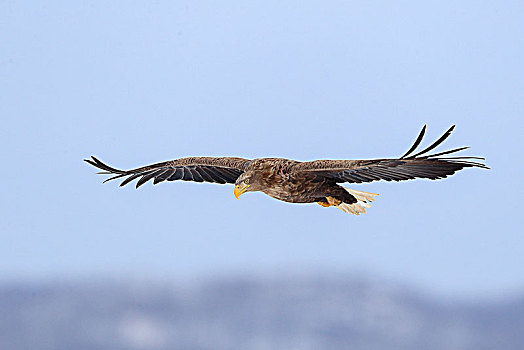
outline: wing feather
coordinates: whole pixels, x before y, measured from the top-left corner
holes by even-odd
[[[213,177],[209,174],[207,172],[204,167],[200,167],[202,168],[195,168],[195,170],[203,180],[203,181],[208,182],[212,182],[212,183],[216,182]]]
[[[415,142],[403,156],[397,159],[353,160],[319,160],[308,162],[299,162],[293,167],[297,171],[330,179],[338,183],[345,182],[356,183],[369,182],[381,180],[390,181],[400,181],[418,178],[434,179],[441,179],[453,174],[457,171],[469,167],[477,167],[489,169],[485,164],[472,160],[485,158],[464,156],[456,157],[439,157],[445,155],[461,151],[470,147],[460,147],[447,151],[426,155],[430,151],[437,147],[449,137],[455,126],[450,127],[440,138],[421,151],[411,155],[421,143],[426,130],[425,124]]]
[[[183,168],[175,168],[175,173],[172,174],[168,179],[168,181],[172,181],[181,180],[183,177]]]
[[[429,146],[421,151],[415,154],[408,157],[408,159],[413,159],[420,155],[421,155],[430,151],[435,148],[439,145],[446,139],[450,136],[456,125],[452,125],[439,139]]]
[[[204,182],[204,180],[203,179],[195,168],[190,168],[189,170],[193,178],[193,181],[198,182]]]
[[[202,167],[201,170],[205,171],[212,179],[213,177],[214,182],[220,183],[221,184],[230,183],[230,181],[229,181],[222,176],[220,174],[217,168],[207,167]]]
[[[161,174],[161,173],[165,172],[166,169],[161,169],[157,170],[151,170],[147,172],[137,181],[136,186],[137,189],[148,181],[156,176]]]
[[[424,125],[416,140],[409,150],[401,157],[399,158],[401,159],[405,158],[417,148],[421,142],[424,136],[426,129],[426,125]]]
[[[165,172],[159,175],[154,178],[153,183],[154,185],[164,181],[168,180],[172,174],[177,170],[173,168],[167,168]]]
[[[122,170],[114,168],[104,163],[97,158],[93,156],[89,159],[83,160],[89,164],[102,170],[99,174],[114,175],[103,182],[125,177],[119,186],[124,186],[137,178],[136,188],[138,188],[153,178],[153,184],[157,184],[164,181],[171,181],[180,180],[200,182],[207,182],[224,184],[227,183],[235,183],[236,179],[242,174],[247,164],[251,160],[235,157],[193,157],[183,158],[165,162],[157,163],[142,167],[129,170]]]
[[[153,185],[155,185],[166,180],[167,178],[166,174],[174,170],[171,168],[167,168],[153,178]]]

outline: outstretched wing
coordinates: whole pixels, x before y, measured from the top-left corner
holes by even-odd
[[[97,174],[114,175],[103,182],[121,178],[125,178],[119,186],[123,186],[136,179],[139,179],[136,184],[136,189],[153,178],[153,185],[166,180],[171,181],[179,180],[201,182],[208,182],[224,184],[229,183],[235,183],[236,179],[243,173],[245,165],[250,161],[247,159],[232,157],[195,157],[183,158],[154,164],[130,170],[120,170],[109,166],[99,160],[95,157],[91,155],[91,159],[84,159],[84,161],[102,170]]]
[[[429,155],[425,155],[444,141],[454,129],[454,125],[434,143],[416,154],[410,155],[416,150],[423,138],[426,128],[425,124],[412,147],[401,157],[397,159],[351,160],[320,160],[299,163],[295,166],[296,170],[332,179],[339,183],[345,182],[354,183],[370,182],[379,180],[394,181],[400,181],[418,178],[441,179],[453,174],[457,171],[469,167],[476,167],[490,169],[485,165],[475,161],[485,159],[480,157],[456,157],[443,156],[469,148],[463,147]]]

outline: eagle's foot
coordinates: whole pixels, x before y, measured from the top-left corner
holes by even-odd
[[[342,201],[334,197],[329,196],[327,197],[326,198],[326,199],[331,206],[337,206],[342,203]]]
[[[336,198],[329,196],[326,197],[326,201],[318,202],[317,203],[322,206],[324,207],[337,206],[341,204],[342,202],[342,201]]]

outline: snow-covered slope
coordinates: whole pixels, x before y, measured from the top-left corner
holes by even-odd
[[[461,349],[524,349],[524,298],[505,303],[453,303],[422,296],[414,291],[387,283],[349,278],[310,278],[289,276],[281,279],[251,279],[241,278],[215,281],[193,286],[155,283],[119,282],[41,284],[16,284],[0,286],[0,349],[21,350],[72,349],[76,350],[129,349],[328,349]]]

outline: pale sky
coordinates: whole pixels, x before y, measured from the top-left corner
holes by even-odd
[[[441,295],[467,297],[497,297],[524,290],[524,236],[522,232],[522,156],[524,129],[524,4],[520,1],[369,1],[297,2],[239,1],[65,2],[1,1],[0,6],[0,142],[3,174],[0,201],[0,280],[80,279],[113,276],[174,279],[257,273],[358,273],[398,280]],[[359,217],[316,205],[290,205],[259,194],[246,194],[236,201],[232,186],[176,182],[121,188],[115,183],[105,184],[82,159],[94,154],[114,167],[129,168],[180,157],[201,155],[253,157],[276,156],[302,160],[398,157],[408,149],[425,123],[429,126],[424,146],[439,137],[451,124],[458,124],[454,133],[438,150],[471,145],[464,155],[485,156],[492,170],[467,169],[443,181],[382,182],[352,187],[381,194],[368,213]]]

